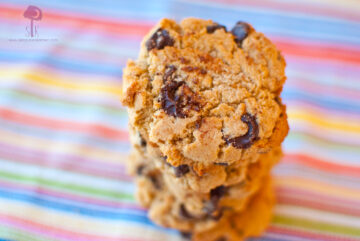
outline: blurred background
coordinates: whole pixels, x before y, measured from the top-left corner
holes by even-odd
[[[161,228],[151,223],[146,216],[146,211],[137,205],[133,197],[134,185],[125,170],[123,162],[129,150],[126,110],[119,103],[122,70],[128,58],[136,58],[142,36],[160,19],[166,17],[178,20],[190,16],[214,20],[230,28],[239,20],[250,22],[257,30],[265,33],[281,50],[287,61],[287,80],[282,96],[287,105],[291,130],[284,144],[285,155],[282,162],[274,170],[278,202],[272,224],[262,238],[254,240],[360,240],[360,2],[356,0],[243,0],[202,0],[150,1],[144,0],[122,1],[98,0],[56,1],[34,0],[0,1],[0,239],[21,241],[54,240],[145,241],[184,240],[177,231]]]

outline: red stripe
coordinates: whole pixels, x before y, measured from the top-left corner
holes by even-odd
[[[324,43],[320,45],[318,44],[314,44],[309,42],[305,42],[297,43],[290,39],[271,38],[278,48],[286,55],[291,55],[321,60],[329,60],[337,62],[343,62],[351,64],[360,65],[360,51],[357,49],[341,48],[341,46],[336,45],[332,45]]]
[[[340,236],[339,234],[322,234],[317,232],[317,233],[309,231],[301,230],[296,230],[292,228],[276,226],[275,225],[271,225],[269,229],[268,227],[268,232],[271,233],[282,235],[287,235],[295,237],[299,237],[306,238],[310,240],[316,240],[337,241],[344,240],[351,241],[356,241],[360,239],[356,239],[348,237],[345,238],[344,235]],[[337,235],[339,236],[334,236]]]
[[[89,123],[83,123],[52,119],[44,117],[41,117],[9,109],[0,107],[0,118],[13,122],[24,125],[29,125],[42,128],[48,128],[53,130],[64,131],[68,131],[79,132],[81,133],[109,139],[124,141],[128,141],[128,134],[126,131],[120,130],[105,126],[97,124]]]
[[[292,163],[296,163],[307,166],[313,167],[323,171],[334,173],[336,174],[349,175],[357,177],[360,177],[360,167],[358,166],[353,166],[343,165],[336,163],[327,162],[323,160],[322,160],[302,154],[286,154],[283,159],[284,162]]]
[[[100,240],[105,241],[144,241],[143,239],[139,240],[130,238],[114,238],[102,236],[85,234],[83,233],[73,232],[68,230],[57,228],[47,225],[42,224],[29,220],[8,215],[4,214],[0,214],[0,222],[4,223],[11,226],[31,232],[35,234],[45,235],[51,238],[61,238],[69,240],[88,241],[96,241]]]

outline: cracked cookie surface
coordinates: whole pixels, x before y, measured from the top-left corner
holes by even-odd
[[[267,152],[282,142],[288,131],[287,119],[284,106],[279,96],[286,77],[284,73],[285,61],[274,45],[262,33],[256,32],[248,23],[238,22],[230,32],[223,26],[208,20],[189,18],[178,24],[172,20],[164,19],[144,38],[138,61],[129,61],[124,71],[124,76],[121,100],[124,105],[128,106],[130,125],[141,137],[147,148],[153,149],[150,153],[166,157],[166,161],[174,167],[181,166],[182,170],[187,170],[187,166],[201,176],[215,168],[216,165],[228,165],[241,162],[258,153]]]

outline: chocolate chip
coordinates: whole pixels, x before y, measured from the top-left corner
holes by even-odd
[[[226,163],[213,163],[216,165],[224,166],[228,166],[230,164]]]
[[[192,233],[188,232],[181,232],[181,236],[186,239],[191,239],[192,235]]]
[[[193,216],[189,214],[187,210],[186,209],[185,205],[183,204],[181,204],[179,208],[179,214],[182,218],[187,219],[193,219]]]
[[[216,241],[226,241],[228,240],[224,237],[219,237],[221,238],[216,239]]]
[[[147,48],[148,52],[149,51],[155,48],[159,50],[163,49],[166,46],[172,46],[174,45],[174,41],[169,34],[170,33],[166,30],[159,28],[146,42],[145,44]]]
[[[180,177],[184,175],[190,171],[190,169],[188,165],[180,165],[176,167],[172,167],[174,168],[175,175],[176,177]]]
[[[177,68],[173,65],[170,65],[166,67],[165,72],[163,78],[163,83],[165,83],[174,79],[173,73],[175,72]]]
[[[227,187],[226,187],[222,185],[215,188],[210,191],[210,201],[206,202],[204,205],[204,211],[208,213],[211,217],[211,215],[217,209],[218,205],[218,203],[221,197],[224,196],[227,191]]]
[[[193,72],[195,71],[203,75],[204,75],[208,72],[204,69],[199,67],[188,66],[186,66],[180,69],[186,72]]]
[[[220,186],[219,186],[215,188],[210,191],[210,199],[213,201],[214,200],[218,201],[227,191],[227,187],[226,187],[222,185]]]
[[[200,111],[200,104],[196,95],[192,91],[185,83],[184,81],[177,82],[175,81],[168,81],[165,85],[161,90],[161,98],[160,96],[161,107],[167,114],[172,116],[182,118],[186,118],[190,110]]]
[[[195,129],[199,129],[200,128],[202,123],[202,119],[199,119],[195,121]]]
[[[141,176],[145,167],[145,165],[139,165],[136,170],[136,174],[140,176],[140,174]]]
[[[227,31],[226,27],[217,23],[214,23],[214,25],[211,25],[206,27],[207,31],[207,33],[213,33],[218,29],[224,29],[225,33]]]
[[[239,23],[238,21],[234,27],[233,27],[231,31],[232,33],[235,37],[235,41],[240,48],[241,46],[243,41],[248,35],[251,29],[250,25],[245,22],[239,21]]]
[[[242,115],[241,120],[248,125],[248,130],[246,134],[245,135],[232,138],[225,138],[223,137],[227,144],[230,144],[236,148],[241,149],[245,149],[250,147],[258,138],[259,129],[256,121],[256,117],[251,115],[247,113],[247,114]]]
[[[140,143],[141,147],[146,147],[147,143],[145,139],[140,135],[142,134],[139,134],[140,139]]]
[[[156,189],[161,189],[161,185],[157,177],[155,176],[157,175],[151,174],[153,175],[149,175],[149,178],[153,184]]]

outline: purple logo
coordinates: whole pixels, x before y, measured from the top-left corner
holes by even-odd
[[[26,29],[28,34],[32,39],[34,36],[38,36],[37,28],[38,27],[34,25],[34,21],[40,21],[42,18],[42,13],[41,9],[35,6],[30,5],[25,11],[23,15],[25,18],[30,19],[30,31],[27,25]]]

